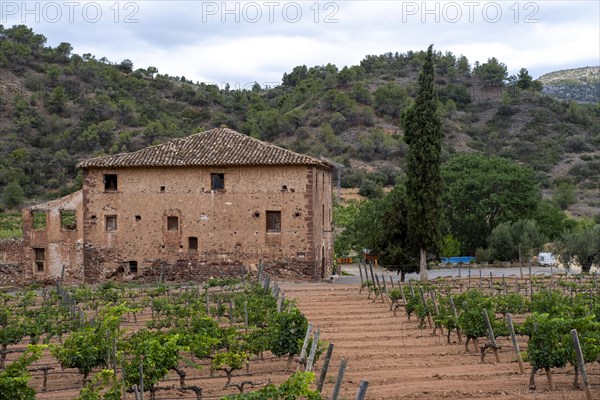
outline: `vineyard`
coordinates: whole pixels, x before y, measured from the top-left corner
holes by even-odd
[[[109,282],[97,287],[90,286],[42,288],[0,294],[0,399],[42,399],[112,400],[121,399],[277,399],[292,398],[321,399],[321,389],[326,394],[335,383],[321,374],[319,383],[310,371],[326,347],[326,343],[319,341],[317,330],[311,339],[308,321],[291,300],[287,300],[276,284],[270,284],[268,276],[250,283],[247,278],[219,280],[213,279],[203,284],[138,286],[116,284]],[[319,391],[313,389],[318,382]]]
[[[437,279],[426,283],[398,281],[364,266],[359,269],[362,285],[349,285],[269,282],[268,277],[252,281],[245,277],[194,284],[165,284],[141,286],[107,283],[97,286],[37,288],[0,294],[0,398],[53,400],[180,399],[354,399],[365,394],[368,380],[370,400],[444,398],[578,400],[600,398],[600,292],[597,274],[506,277],[467,273],[464,277]]]
[[[298,305],[311,320],[324,326],[324,337],[335,344],[338,355],[346,358],[352,367],[345,376],[348,382],[364,379],[369,381],[369,399],[467,398],[488,399],[600,399],[600,365],[597,361],[600,354],[600,294],[597,275],[570,275],[506,277],[486,276],[441,279],[422,284],[417,282],[401,283],[389,276],[375,274],[368,268],[361,268],[362,283],[360,287],[345,285],[325,285],[308,289],[298,285],[285,285],[286,293],[298,299]],[[583,369],[580,365],[576,350],[579,346],[581,352]],[[349,391],[346,398],[353,398]]]

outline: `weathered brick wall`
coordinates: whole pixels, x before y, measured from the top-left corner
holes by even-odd
[[[31,268],[26,268],[23,262],[23,239],[6,239],[4,240],[0,240],[0,286],[5,287],[19,286],[30,283],[32,277]]]
[[[36,281],[54,281],[63,276],[63,280],[67,282],[77,282],[82,280],[83,247],[83,232],[81,228],[83,219],[82,198],[82,192],[78,191],[61,198],[26,208],[22,210],[23,226],[23,263],[30,267]],[[35,261],[35,248],[44,250],[44,260],[43,270],[34,267]],[[35,229],[33,218],[33,212],[44,213],[46,224]],[[62,215],[65,211],[74,213],[75,219],[74,223],[63,226]],[[65,270],[63,274],[63,266]]]
[[[314,279],[320,278],[322,269],[323,225],[323,207],[329,213],[331,206],[331,190],[323,186],[331,183],[330,174],[326,172],[327,182],[320,183],[318,196],[313,192],[314,184],[306,179],[314,177],[313,167],[299,166],[285,167],[163,168],[91,169],[84,172],[83,203],[83,221],[85,280],[91,283],[116,275],[130,262],[136,262],[141,274],[158,259],[169,265],[179,265],[183,260],[194,265],[241,265],[250,268],[261,260],[268,265],[289,265],[291,270],[304,271]],[[266,232],[266,211],[281,211],[281,233]],[[225,190],[211,191],[210,173],[224,173]],[[117,191],[105,191],[104,174],[117,174]],[[174,231],[167,228],[168,217],[178,217],[178,227]],[[107,230],[107,217],[116,216],[116,230]],[[198,250],[190,249],[189,237],[197,238]],[[318,170],[322,179],[324,171]],[[317,214],[313,207],[320,209]]]
[[[20,264],[23,260],[23,240],[19,238],[9,239],[0,240],[0,264]]]

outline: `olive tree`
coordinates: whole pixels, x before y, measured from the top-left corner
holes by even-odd
[[[556,242],[554,251],[558,254],[559,260],[568,270],[572,265],[581,267],[583,272],[589,272],[593,263],[600,263],[600,225],[594,226],[566,233]]]

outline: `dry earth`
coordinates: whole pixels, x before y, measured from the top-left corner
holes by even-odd
[[[368,299],[366,294],[359,295],[359,285],[295,283],[279,283],[287,298],[294,298],[311,323],[319,327],[322,339],[334,344],[333,357],[323,391],[325,398],[330,399],[341,359],[347,359],[348,365],[340,399],[354,400],[361,380],[369,381],[366,400],[401,399],[458,399],[585,400],[584,392],[572,388],[573,372],[569,369],[553,371],[556,390],[550,392],[544,373],[537,374],[538,391],[528,390],[529,367],[526,362],[526,375],[519,375],[511,343],[503,337],[498,341],[502,348],[499,353],[501,363],[496,363],[494,355],[488,353],[484,364],[480,358],[480,354],[472,349],[468,352],[452,337],[453,343],[447,345],[445,336],[432,335],[432,328],[419,329],[417,322],[407,320],[402,310],[395,316],[389,310],[388,304]],[[74,369],[61,370],[55,359],[47,354],[31,367],[49,365],[56,368],[50,372],[47,392],[42,392],[42,372],[35,372],[30,385],[38,390],[37,400],[67,400],[76,398],[81,387],[81,375]],[[244,371],[236,371],[232,383],[251,381],[263,385],[269,382],[280,383],[293,372],[286,369],[286,360],[265,354],[265,360],[254,359],[251,363],[249,374]],[[223,372],[217,372],[211,378],[208,366],[198,370],[187,366],[187,384],[203,388],[203,399],[217,399],[224,395],[237,393],[237,389],[224,387],[226,380]],[[600,400],[600,364],[588,365],[588,372],[594,400]],[[197,398],[192,392],[183,393],[171,390],[157,392],[157,400]],[[137,323],[128,320],[126,329],[135,331],[150,315],[139,315]],[[176,386],[180,381],[173,372],[160,386]],[[321,358],[315,368],[318,376],[322,363]],[[132,393],[126,395],[125,400],[135,399]],[[12,360],[18,356],[13,353],[8,358]],[[524,339],[521,343],[522,350],[526,348]]]
[[[493,352],[486,355],[485,363],[481,363],[480,353],[470,348],[470,352],[465,353],[464,346],[457,343],[453,334],[453,344],[447,344],[445,337],[432,335],[432,329],[419,329],[416,321],[408,322],[405,315],[400,312],[394,317],[388,306],[380,301],[373,303],[365,294],[359,295],[357,286],[328,284],[281,284],[288,298],[295,298],[299,307],[312,323],[319,326],[322,338],[334,344],[332,366],[329,373],[330,379],[335,378],[342,357],[348,362],[342,393],[343,399],[355,399],[360,380],[365,380],[369,382],[366,400],[399,399],[458,399],[585,400],[584,392],[572,388],[573,370],[553,370],[556,391],[549,391],[545,375],[541,372],[535,377],[538,388],[536,392],[528,390],[529,365],[525,362],[526,374],[520,376],[510,341],[502,338],[497,342],[503,346],[499,353],[501,362],[497,364]],[[588,365],[588,373],[594,399],[600,399],[600,364]],[[522,350],[526,348],[524,340],[521,344]]]

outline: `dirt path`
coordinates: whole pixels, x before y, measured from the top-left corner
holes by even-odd
[[[497,342],[503,346],[499,353],[501,362],[497,364],[493,354],[486,355],[485,363],[481,363],[480,354],[472,349],[466,354],[463,345],[457,344],[455,335],[452,344],[447,344],[445,337],[431,335],[432,329],[419,329],[416,321],[408,322],[405,315],[400,312],[395,318],[388,305],[379,301],[374,303],[364,295],[358,295],[358,285],[306,284],[285,283],[280,285],[288,298],[295,298],[299,307],[311,322],[320,327],[321,337],[335,345],[332,362],[328,376],[329,384],[335,379],[341,358],[345,358],[348,362],[342,393],[344,399],[355,399],[360,380],[368,380],[367,400],[394,399],[460,399],[585,400],[584,392],[572,388],[573,374],[571,370],[553,370],[556,391],[549,391],[545,376],[541,373],[536,376],[537,392],[528,390],[529,367],[526,362],[526,374],[520,376],[510,341],[502,338]],[[594,399],[600,399],[600,364],[588,366],[588,373]],[[323,392],[331,390],[331,383]]]

